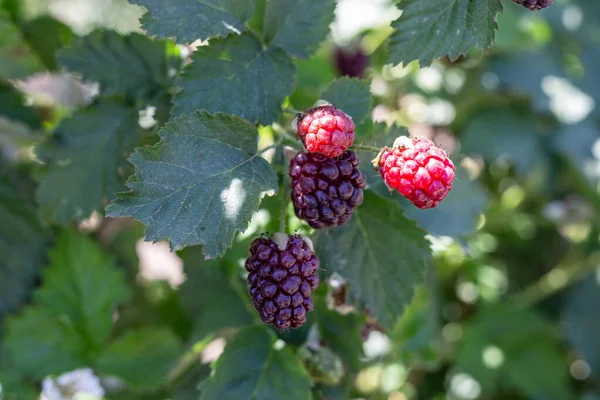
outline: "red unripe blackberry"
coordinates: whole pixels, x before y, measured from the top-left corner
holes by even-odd
[[[340,156],[354,141],[355,133],[355,126],[351,118],[343,112],[330,105],[325,105],[310,109],[304,114],[298,115],[297,130],[297,134],[302,140],[307,150],[312,153],[319,153],[331,158]]]
[[[252,302],[262,321],[267,324],[272,324],[280,330],[301,327],[306,321],[306,313],[311,311],[315,307],[310,294],[318,287],[319,281],[318,269],[319,262],[313,250],[310,240],[300,235],[289,235],[278,233],[270,237],[263,236],[254,240],[250,247],[250,254],[245,263],[245,268],[249,273],[247,279],[249,285]]]
[[[382,177],[389,188],[397,190],[417,207],[421,209],[435,208],[447,195],[451,189],[454,178],[454,165],[445,151],[439,148],[430,140],[404,137],[399,137],[394,144],[393,148],[384,147],[373,163],[379,170]]]
[[[366,178],[364,173],[359,170],[359,159],[353,151],[345,151],[340,157],[328,158],[321,154],[300,151],[290,162],[290,172],[292,192],[291,197],[297,217],[307,222],[311,227],[318,229],[330,226],[344,224],[349,220],[354,211],[363,201],[363,190],[366,185]]]
[[[548,7],[553,4],[553,0],[511,0],[515,3],[523,6],[533,11],[536,10],[540,10]]]

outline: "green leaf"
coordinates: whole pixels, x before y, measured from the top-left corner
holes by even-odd
[[[168,89],[172,84],[173,77],[172,68],[178,68],[181,61],[177,49],[173,43],[169,41],[154,40],[144,35],[134,33],[124,36],[112,31],[97,31],[74,41],[71,47],[60,50],[57,55],[58,63],[69,70],[81,73],[85,79],[99,82],[101,91],[105,96],[118,95],[126,95],[138,99],[155,99],[157,94]]]
[[[227,345],[223,353],[215,363],[213,373],[200,387],[201,393],[200,400],[235,400],[239,399],[258,400],[278,400],[282,399],[297,400],[307,400],[311,398],[311,381],[309,376],[298,357],[287,347],[281,349],[276,347],[274,334],[262,327],[251,327],[239,332]]]
[[[37,302],[62,320],[67,321],[84,337],[88,345],[92,348],[98,348],[110,333],[113,315],[116,306],[128,300],[130,296],[129,290],[125,283],[124,276],[121,271],[116,269],[112,260],[102,252],[96,243],[86,236],[66,229],[58,240],[56,248],[50,252],[51,265],[43,272],[43,287],[34,294]]]
[[[254,0],[130,0],[131,3],[143,6],[149,11],[142,19],[142,26],[148,33],[162,37],[173,37],[179,42],[193,42],[199,39],[205,40],[214,36],[226,36],[231,33],[239,33],[244,30],[244,22],[249,20],[252,15],[254,7]]]
[[[336,353],[340,355],[348,371],[356,373],[360,366],[360,360],[364,356],[363,349],[363,342],[361,336],[361,328],[365,326],[366,322],[363,316],[353,313],[343,315],[333,310],[329,310],[323,298],[319,298],[316,304],[315,311],[317,324],[322,341]]]
[[[422,66],[429,65],[433,60],[447,55],[453,60],[464,54],[475,45],[484,50],[491,46],[495,37],[495,32],[498,28],[497,21],[497,14],[503,10],[501,0],[402,0],[399,5],[404,12],[392,25],[395,31],[390,38],[389,49],[389,61],[395,64],[407,63],[417,59]]]
[[[133,331],[129,332],[109,345],[102,353],[95,364],[100,373],[117,376],[136,388],[146,390],[160,387],[164,382],[181,351],[179,342],[171,331],[164,329]]]
[[[356,210],[355,214],[346,225],[334,228],[319,234],[316,245],[323,267],[332,272],[337,271],[349,282],[351,301],[355,299],[367,305],[372,314],[384,327],[391,329],[412,299],[416,285],[423,283],[424,277],[429,267],[431,257],[428,242],[424,239],[425,233],[418,228],[415,223],[405,218],[401,209],[392,201],[381,198],[369,191],[365,191],[363,204]]]
[[[18,79],[23,78],[42,69],[42,65],[40,61],[25,41],[21,33],[5,12],[0,11],[0,79]]]
[[[545,158],[536,124],[535,118],[531,114],[524,115],[508,107],[483,109],[471,116],[462,135],[462,151],[466,154],[481,154],[486,160],[493,161],[499,157],[506,157],[516,166],[517,170],[523,174],[528,172]]]
[[[214,115],[203,112],[197,112],[190,115],[184,115],[165,125],[159,132],[161,140],[156,146],[137,149],[130,159],[137,171],[127,184],[131,191],[119,194],[118,198],[107,209],[108,216],[117,217],[131,216],[146,224],[146,241],[169,239],[173,250],[178,250],[188,245],[204,244],[204,256],[211,258],[222,255],[232,244],[236,231],[244,231],[247,227],[253,212],[257,210],[262,196],[266,193],[274,193],[278,188],[277,176],[267,161],[256,154],[257,148],[257,130],[249,123],[239,118],[219,113]]]
[[[217,333],[226,328],[242,327],[252,324],[253,318],[248,309],[250,302],[249,298],[242,298],[239,291],[235,289],[236,277],[239,281],[239,267],[235,266],[235,272],[222,259],[203,261],[202,250],[199,246],[186,249],[182,256],[185,268],[186,280],[180,289],[180,293],[183,305],[188,314],[194,321],[194,327],[193,336],[195,340],[200,340],[213,333]],[[218,299],[218,306],[215,306],[215,299]]]
[[[0,290],[0,331],[2,326],[2,320],[6,314],[16,311],[30,296],[41,269],[45,264],[46,251],[50,241],[50,232],[41,226],[38,220],[35,208],[31,201],[31,194],[27,184],[29,183],[28,178],[11,172],[0,163],[0,228]]]
[[[25,99],[23,95],[10,85],[6,83],[0,83],[0,117],[4,117],[14,121],[18,121],[23,123],[34,129],[39,129],[41,126],[41,120],[39,116],[32,107],[25,106]]]
[[[57,374],[68,371],[87,365],[86,353],[87,349],[86,344],[73,325],[59,318],[51,312],[41,307],[29,307],[20,315],[9,319],[7,325],[7,332],[4,345],[13,363],[14,369],[18,372],[36,378],[41,379],[48,375]]]
[[[265,41],[271,45],[280,47],[295,56],[305,58],[314,53],[319,43],[324,40],[329,31],[329,26],[333,20],[335,5],[335,0],[312,1],[308,0],[270,0],[266,10],[264,27],[265,35]]]
[[[321,98],[330,102],[336,107],[340,109],[353,118],[355,125],[359,125],[370,116],[372,105],[372,98],[370,92],[369,85],[367,81],[351,78],[344,77],[332,82],[326,90],[322,93]]]
[[[57,20],[49,16],[42,16],[34,20],[24,23],[23,28],[23,34],[27,42],[36,53],[47,68],[53,70],[57,68],[57,64],[55,54],[58,49],[67,45],[74,39],[75,35],[68,26]]]
[[[464,327],[464,332],[458,352],[457,362],[462,369],[473,376],[485,390],[492,390],[498,383],[507,384],[520,390],[529,397],[557,400],[571,399],[566,361],[561,352],[558,339],[552,335],[553,326],[532,311],[518,308],[511,305],[500,305],[491,308],[480,310],[476,317]]]
[[[37,154],[46,164],[36,196],[39,204],[42,218],[47,221],[64,224],[73,220],[81,220],[88,217],[93,211],[101,210],[107,197],[110,198],[123,188],[122,184],[124,180],[119,171],[126,166],[126,155],[132,150],[137,139],[138,125],[138,112],[134,109],[126,108],[124,104],[111,100],[101,100],[74,114],[71,118],[63,120],[50,137],[43,143],[37,147]]]
[[[263,48],[262,44],[251,34],[246,33],[239,36],[231,36],[224,39],[212,40],[209,46],[201,46],[192,56],[193,62],[186,67],[178,83],[182,90],[176,95],[172,115],[186,114],[201,109],[211,112],[223,112],[240,116],[254,123],[258,122],[264,126],[274,122],[281,113],[281,105],[286,96],[290,95],[293,89],[296,70],[292,59],[280,48]]]

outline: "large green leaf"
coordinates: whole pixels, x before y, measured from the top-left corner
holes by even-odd
[[[117,376],[132,386],[139,389],[151,389],[160,387],[164,382],[181,351],[180,344],[172,332],[165,328],[152,330],[130,331],[110,344],[100,355],[96,363],[97,370],[101,373]]]
[[[333,20],[335,5],[335,0],[314,1],[310,0],[270,0],[266,10],[264,26],[265,36],[265,41],[271,45],[280,47],[296,57],[308,57],[315,51],[319,43],[325,38],[329,31],[329,26]]]
[[[566,361],[561,353],[559,341],[552,333],[554,327],[532,311],[521,309],[507,304],[480,310],[477,316],[465,326],[457,357],[457,363],[466,372],[472,375],[481,385],[485,391],[492,390],[498,384],[509,385],[520,390],[529,397],[560,400],[571,399]]]
[[[42,64],[38,58],[25,41],[21,33],[7,14],[0,10],[0,79],[18,79],[23,78],[42,69]]]
[[[38,220],[35,208],[31,201],[31,195],[26,178],[12,173],[0,163],[0,222],[0,292],[0,331],[2,324],[2,320],[5,315],[18,309],[21,304],[28,299],[41,269],[45,262],[46,252],[50,239],[50,232],[41,226]]]
[[[146,240],[151,241],[170,239],[172,250],[178,250],[188,245],[204,244],[204,254],[209,258],[222,255],[231,244],[237,231],[245,231],[253,212],[257,210],[262,196],[266,193],[274,193],[278,188],[277,176],[267,161],[257,155],[257,130],[249,123],[239,118],[219,113],[214,116],[205,112],[197,112],[190,115],[184,115],[165,125],[159,132],[161,140],[156,146],[138,149],[129,159],[136,168],[135,174],[127,184],[131,191],[119,194],[118,198],[107,209],[108,215],[115,217],[131,216],[146,224]]]
[[[244,27],[244,23],[251,18],[254,7],[254,0],[131,0],[129,2],[146,7],[148,11],[142,19],[143,28],[151,34],[161,37],[173,37],[179,42],[193,42],[199,39],[205,40],[214,36],[226,36],[231,33],[240,33]]]
[[[136,110],[128,108],[122,103],[111,100],[101,100],[74,114],[71,118],[63,120],[50,137],[35,149],[38,155],[46,164],[36,196],[43,219],[51,222],[66,223],[72,220],[81,220],[87,218],[93,211],[102,209],[106,198],[112,198],[115,193],[122,190],[124,178],[120,174],[120,170],[126,166],[126,157],[133,148],[137,139],[138,125],[138,114]]]
[[[337,271],[350,283],[350,297],[366,304],[374,317],[386,328],[391,329],[412,299],[416,285],[421,284],[430,264],[430,252],[428,243],[424,237],[425,233],[417,227],[415,223],[405,218],[401,208],[392,201],[381,198],[369,191],[365,191],[364,202],[347,224],[321,233],[317,239],[317,250],[324,268],[331,272]]]
[[[102,93],[107,96],[114,95],[127,95],[137,99],[157,98],[157,94],[171,87],[173,76],[172,68],[177,68],[181,62],[177,49],[172,42],[155,40],[143,35],[135,33],[126,36],[122,36],[112,31],[97,31],[78,39],[70,47],[60,50],[57,55],[59,64],[71,71],[81,73],[85,79],[99,82]]]
[[[504,157],[509,159],[521,173],[527,173],[541,161],[543,161],[544,154],[534,116],[517,111],[507,107],[490,108],[479,111],[470,117],[462,137],[462,149],[465,154],[479,154],[489,161],[493,161],[499,157]]]
[[[498,28],[496,19],[498,13],[502,11],[502,4],[500,0],[402,0],[398,5],[404,12],[392,25],[395,30],[390,38],[389,49],[389,61],[395,64],[419,60],[421,65],[429,65],[433,60],[448,55],[452,60],[457,58],[475,46],[485,50],[492,45],[495,37],[495,32]]]
[[[23,33],[27,42],[36,53],[47,68],[53,70],[57,68],[57,64],[55,54],[58,49],[70,43],[74,39],[75,35],[68,26],[57,20],[49,16],[42,16],[34,20],[25,22],[23,28]]]
[[[86,366],[88,362],[86,356],[87,347],[85,342],[70,322],[61,319],[51,312],[41,307],[30,307],[17,317],[13,317],[8,320],[6,337],[4,343],[7,352],[11,359],[15,371],[36,378],[41,379],[48,375],[58,374],[81,367]]]
[[[182,256],[184,261],[186,280],[180,290],[182,302],[184,307],[194,322],[194,339],[200,340],[211,334],[216,333],[225,328],[240,327],[252,324],[253,316],[249,312],[250,302],[248,298],[242,298],[239,291],[235,289],[236,277],[239,279],[238,269],[236,264],[234,274],[228,275],[231,269],[222,259],[203,261],[201,246],[187,248]],[[218,299],[217,305],[214,300]]]
[[[201,400],[235,400],[239,399],[256,400],[278,400],[282,399],[297,400],[307,400],[311,398],[311,381],[309,376],[298,357],[288,347],[280,348],[276,347],[274,334],[262,327],[252,327],[239,332],[227,345],[223,353],[214,365],[213,374],[200,385]]]
[[[354,78],[349,78],[345,77],[336,80],[329,85],[322,94],[321,98],[330,102],[336,107],[340,109],[353,118],[355,125],[359,125],[370,116],[372,104],[372,97],[370,93],[368,82]]]
[[[254,123],[258,122],[264,125],[272,123],[281,113],[281,102],[292,93],[296,70],[292,60],[281,48],[263,48],[262,44],[250,33],[211,41],[209,46],[199,47],[192,57],[193,62],[186,67],[178,84],[182,90],[176,95],[173,112],[173,116],[201,109],[211,112],[223,112],[240,116]]]
[[[113,315],[116,306],[128,300],[130,293],[121,271],[116,269],[111,259],[103,253],[96,243],[86,236],[66,229],[60,237],[55,248],[50,253],[51,264],[43,273],[43,287],[35,293],[35,300],[42,306],[73,326],[86,341],[90,348],[98,348],[110,333]]]

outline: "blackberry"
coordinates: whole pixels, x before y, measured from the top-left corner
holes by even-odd
[[[313,250],[310,240],[300,235],[289,235],[278,233],[271,237],[263,236],[253,241],[250,247],[250,254],[245,263],[245,268],[249,273],[247,279],[249,285],[252,302],[262,321],[267,324],[272,324],[280,330],[301,327],[306,321],[306,313],[314,309],[314,304],[310,294],[318,287],[319,281],[318,270],[319,262]]]
[[[554,0],[511,0],[515,3],[523,6],[533,11],[534,10],[540,10],[548,7],[552,5],[553,1]]]
[[[290,162],[290,172],[292,192],[291,197],[297,217],[308,223],[311,227],[318,229],[346,223],[354,211],[363,201],[363,190],[366,185],[366,176],[358,169],[359,159],[353,151],[346,151],[340,156],[332,159],[317,153],[309,153],[301,151]]]
[[[340,47],[336,47],[334,55],[334,62],[338,73],[343,76],[363,78],[368,64],[368,57],[361,48],[352,49],[348,49]]]

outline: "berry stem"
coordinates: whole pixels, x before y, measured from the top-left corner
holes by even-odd
[[[381,150],[381,148],[377,147],[359,144],[352,144],[354,145],[350,146],[350,149],[357,150],[361,150],[370,151],[375,153],[379,153]]]
[[[301,112],[290,107],[283,107],[282,109],[284,113],[287,113],[295,115],[301,113]]]
[[[275,134],[277,135],[288,144],[298,149],[301,149],[302,147],[298,140],[299,139],[298,137],[294,135],[294,136],[287,132],[282,126],[277,123],[273,123],[271,126]]]
[[[280,216],[280,221],[279,232],[286,233],[287,208],[289,197],[289,181],[288,174],[283,173],[282,181],[280,190],[282,197],[281,196]]]

